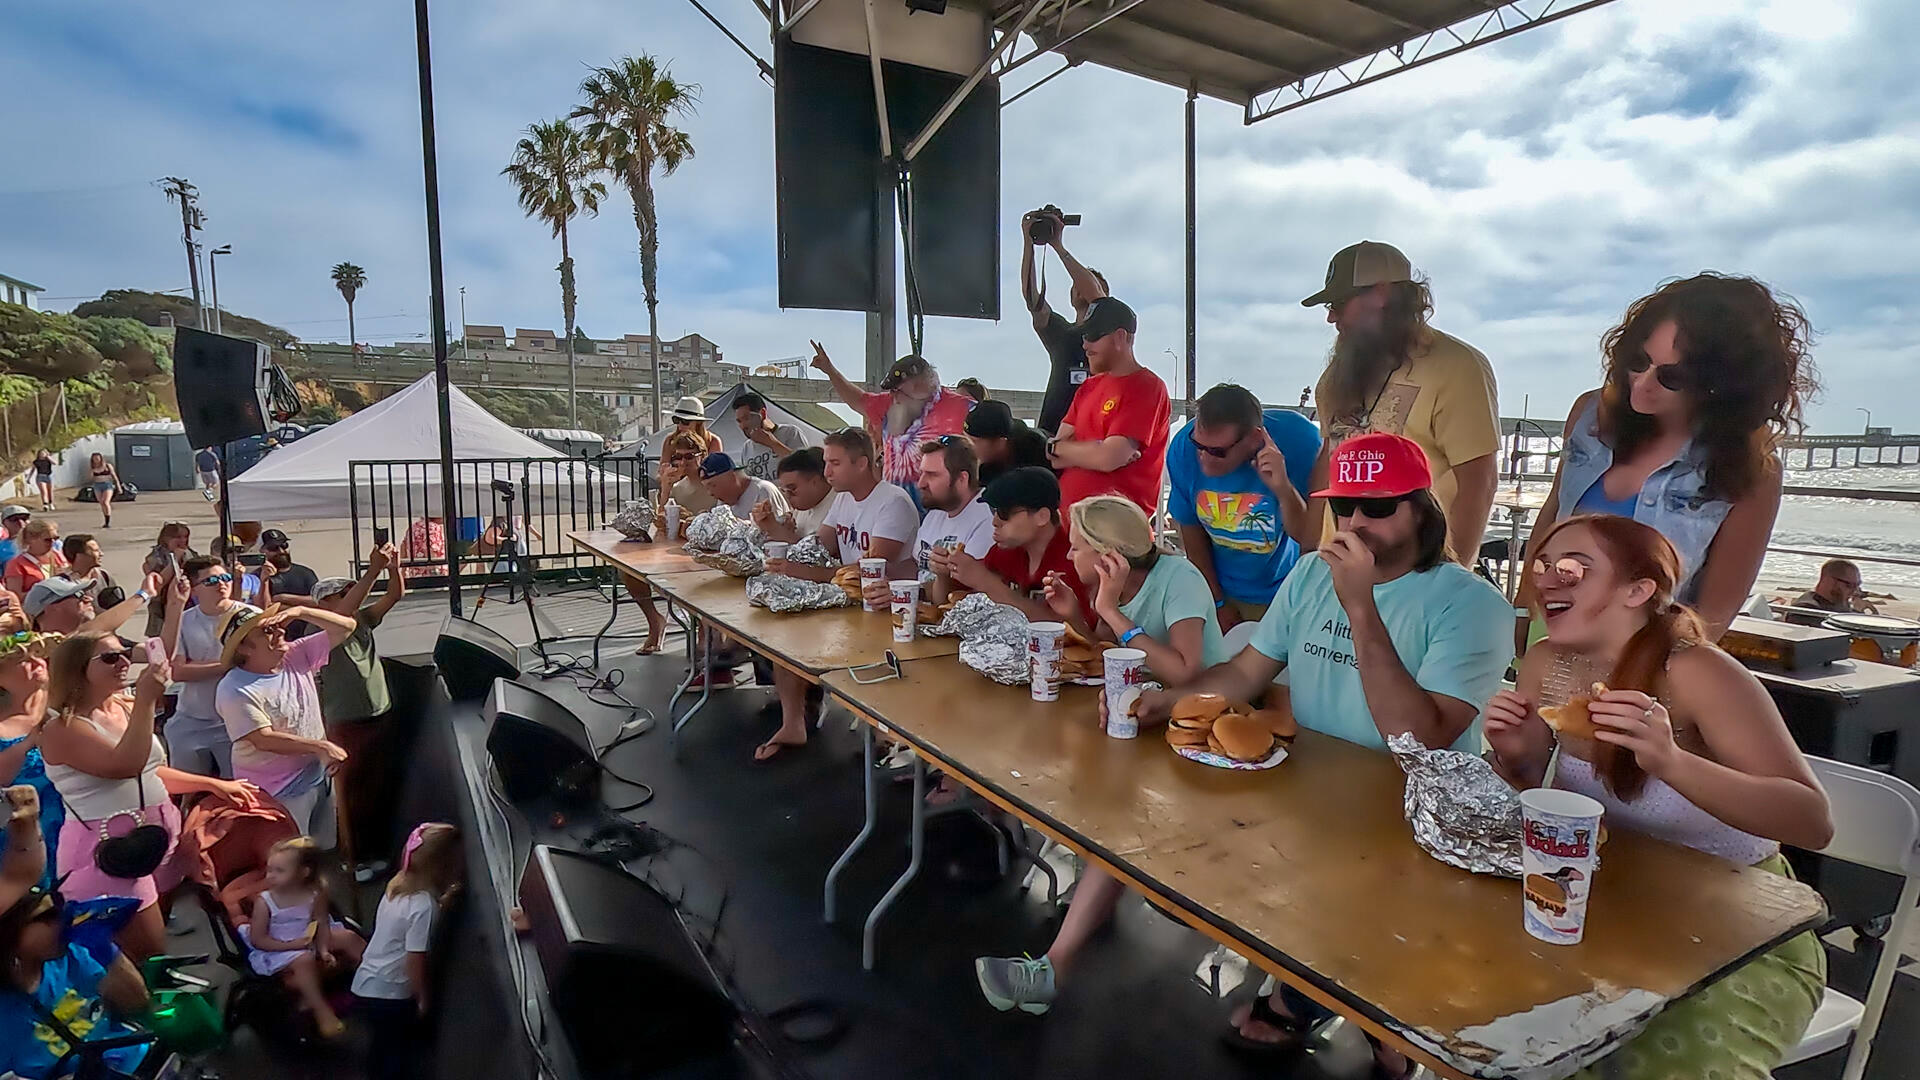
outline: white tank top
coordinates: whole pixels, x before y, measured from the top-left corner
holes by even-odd
[[[157,769],[168,762],[160,738],[154,736],[141,778],[107,779],[82,772],[70,766],[47,762],[44,770],[66,806],[68,816],[95,826],[115,813],[159,805],[167,800],[166,790],[157,776]],[[91,716],[78,717],[110,742],[117,743],[118,736],[108,732]]]

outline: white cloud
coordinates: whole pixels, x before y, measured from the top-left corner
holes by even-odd
[[[1898,0],[1835,5],[1727,0],[1626,0],[1248,128],[1236,108],[1204,100],[1200,109],[1200,384],[1234,376],[1273,400],[1291,401],[1318,370],[1330,335],[1320,313],[1298,308],[1335,248],[1365,235],[1399,243],[1434,280],[1440,324],[1483,347],[1496,363],[1506,412],[1553,416],[1595,379],[1598,337],[1631,300],[1664,278],[1708,268],[1757,274],[1802,299],[1823,331],[1818,354],[1829,390],[1812,415],[1821,427],[1853,427],[1856,404],[1874,403],[1878,421],[1920,429],[1920,403],[1884,392],[1920,374],[1911,332],[1919,307],[1920,92],[1911,83],[1906,46],[1920,36],[1920,13]],[[178,173],[201,185],[214,243],[230,242],[222,301],[316,339],[343,337],[345,316],[325,269],[344,258],[368,267],[360,331],[375,340],[424,332],[427,306],[412,25],[407,8],[356,0],[319,10],[209,2],[179,11],[114,0],[76,9],[11,5],[0,16],[0,100],[8,101],[10,161],[0,182],[0,270],[48,285],[52,296],[85,296],[112,287],[183,288],[177,217],[147,180]],[[859,356],[861,317],[775,308],[771,92],[733,47],[677,0],[477,0],[435,8],[435,63],[447,286],[466,286],[473,321],[557,327],[556,242],[520,214],[499,169],[524,125],[565,112],[587,65],[645,48],[703,87],[693,162],[662,186],[662,330],[705,332],[742,363],[801,353],[813,337],[849,361]],[[1182,346],[1181,94],[1128,76],[1080,68],[1004,113],[1003,209],[1010,224],[1027,207],[1050,201],[1087,215],[1069,242],[1142,312],[1141,357],[1168,375]],[[1000,385],[1036,385],[1038,350],[1019,313],[1017,238],[1002,237],[1002,323],[932,320],[927,349],[952,378],[968,372]],[[600,217],[575,226],[583,326],[598,335],[645,328],[630,206],[617,194]],[[751,4],[725,0],[716,9],[765,53]]]

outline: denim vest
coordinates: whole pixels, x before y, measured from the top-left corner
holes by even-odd
[[[1650,474],[1636,499],[1633,519],[1659,530],[1674,546],[1682,559],[1683,575],[1678,598],[1685,603],[1696,599],[1695,577],[1720,526],[1732,508],[1730,501],[1705,497],[1706,468],[1705,455],[1691,440],[1675,459]],[[1560,469],[1559,518],[1572,516],[1576,502],[1614,465],[1613,450],[1597,435],[1597,399],[1583,411],[1565,439]]]

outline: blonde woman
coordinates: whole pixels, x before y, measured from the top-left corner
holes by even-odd
[[[4,582],[7,589],[15,595],[24,598],[34,584],[66,571],[68,563],[58,546],[59,530],[55,522],[42,518],[29,521],[20,532],[19,551],[4,567]]]
[[[1076,574],[1093,594],[1091,619],[1068,584],[1051,574],[1046,584],[1047,607],[1091,640],[1110,641],[1145,652],[1148,671],[1170,686],[1188,682],[1210,666],[1230,659],[1219,627],[1211,591],[1202,573],[1183,557],[1158,551],[1147,517],[1138,505],[1125,497],[1103,495],[1082,499],[1069,510],[1071,560]],[[1090,866],[1081,878],[1055,941],[1042,957],[982,957],[975,960],[976,977],[987,1001],[1002,1012],[1014,1008],[1036,1015],[1048,1012],[1059,985],[1092,935],[1110,920],[1125,888],[1120,881]]]

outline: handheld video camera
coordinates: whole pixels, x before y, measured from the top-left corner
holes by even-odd
[[[1055,241],[1059,226],[1075,226],[1081,223],[1081,214],[1065,214],[1059,207],[1049,204],[1026,215],[1028,237],[1034,244],[1049,245]]]

